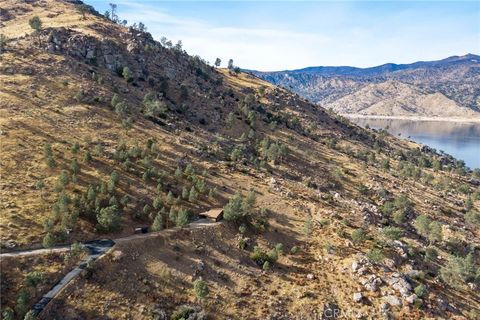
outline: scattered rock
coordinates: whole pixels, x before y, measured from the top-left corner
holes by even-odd
[[[157,308],[152,311],[153,315],[153,319],[156,320],[167,320],[169,319],[165,310],[158,308]]]
[[[405,301],[409,304],[413,304],[417,299],[418,298],[416,294],[412,294],[406,298]]]
[[[385,313],[389,311],[390,307],[390,306],[387,302],[383,302],[380,306],[380,309],[382,313]]]
[[[421,272],[423,271],[412,269],[414,270],[411,270],[407,272],[406,271],[406,275],[410,278],[416,279],[417,278],[421,277],[423,273]]]
[[[437,302],[438,306],[439,309],[444,312],[447,311],[452,312],[456,312],[456,308],[448,303],[447,301],[442,298],[437,298]]]
[[[120,261],[123,256],[124,255],[122,251],[118,250],[115,250],[112,254],[112,261],[116,262]]]
[[[5,243],[5,247],[9,249],[15,248],[16,246],[16,242],[13,240],[7,240]]]
[[[351,267],[353,272],[357,272],[357,271],[359,268],[360,267],[358,262],[357,261],[353,261]]]
[[[382,298],[384,302],[386,302],[388,305],[396,307],[398,306],[402,306],[402,304],[401,300],[397,297],[393,295],[389,295]]]
[[[362,280],[361,283],[364,287],[365,289],[369,291],[374,292],[378,290],[383,281],[378,277],[374,275],[371,275],[367,278]]]
[[[357,292],[353,294],[353,301],[358,303],[362,301],[363,297],[363,294],[361,292]]]
[[[412,286],[410,284],[403,276],[398,273],[396,273],[389,277],[384,280],[394,289],[400,293],[403,297],[406,297],[410,295],[412,290]]]
[[[383,264],[389,268],[391,269],[395,269],[396,267],[396,262],[392,259],[386,258],[385,260],[384,258]]]

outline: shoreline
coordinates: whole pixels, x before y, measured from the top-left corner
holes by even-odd
[[[338,114],[350,119],[371,119],[394,120],[400,120],[417,121],[448,122],[471,123],[480,123],[480,117],[468,118],[454,117],[450,118],[446,117],[435,117],[413,116],[386,116],[372,115],[350,114]]]

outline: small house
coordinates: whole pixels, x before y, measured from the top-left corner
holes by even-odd
[[[221,208],[215,208],[217,209],[212,209],[208,211],[200,213],[198,217],[203,218],[215,221],[219,221],[223,219],[223,209]]]

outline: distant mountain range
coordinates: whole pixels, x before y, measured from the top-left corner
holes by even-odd
[[[372,116],[433,117],[448,117],[461,118],[480,117],[480,56],[472,54],[461,56],[454,56],[438,61],[421,61],[410,64],[395,64],[391,63],[369,68],[360,68],[347,66],[331,67],[325,66],[309,67],[302,69],[271,72],[249,71],[255,75],[274,84],[284,87],[326,108],[330,108],[341,114]]]

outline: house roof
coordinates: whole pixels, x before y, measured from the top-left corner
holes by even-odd
[[[223,209],[221,208],[217,208],[198,214],[201,216],[203,216],[209,218],[216,219],[220,217],[223,213]]]

